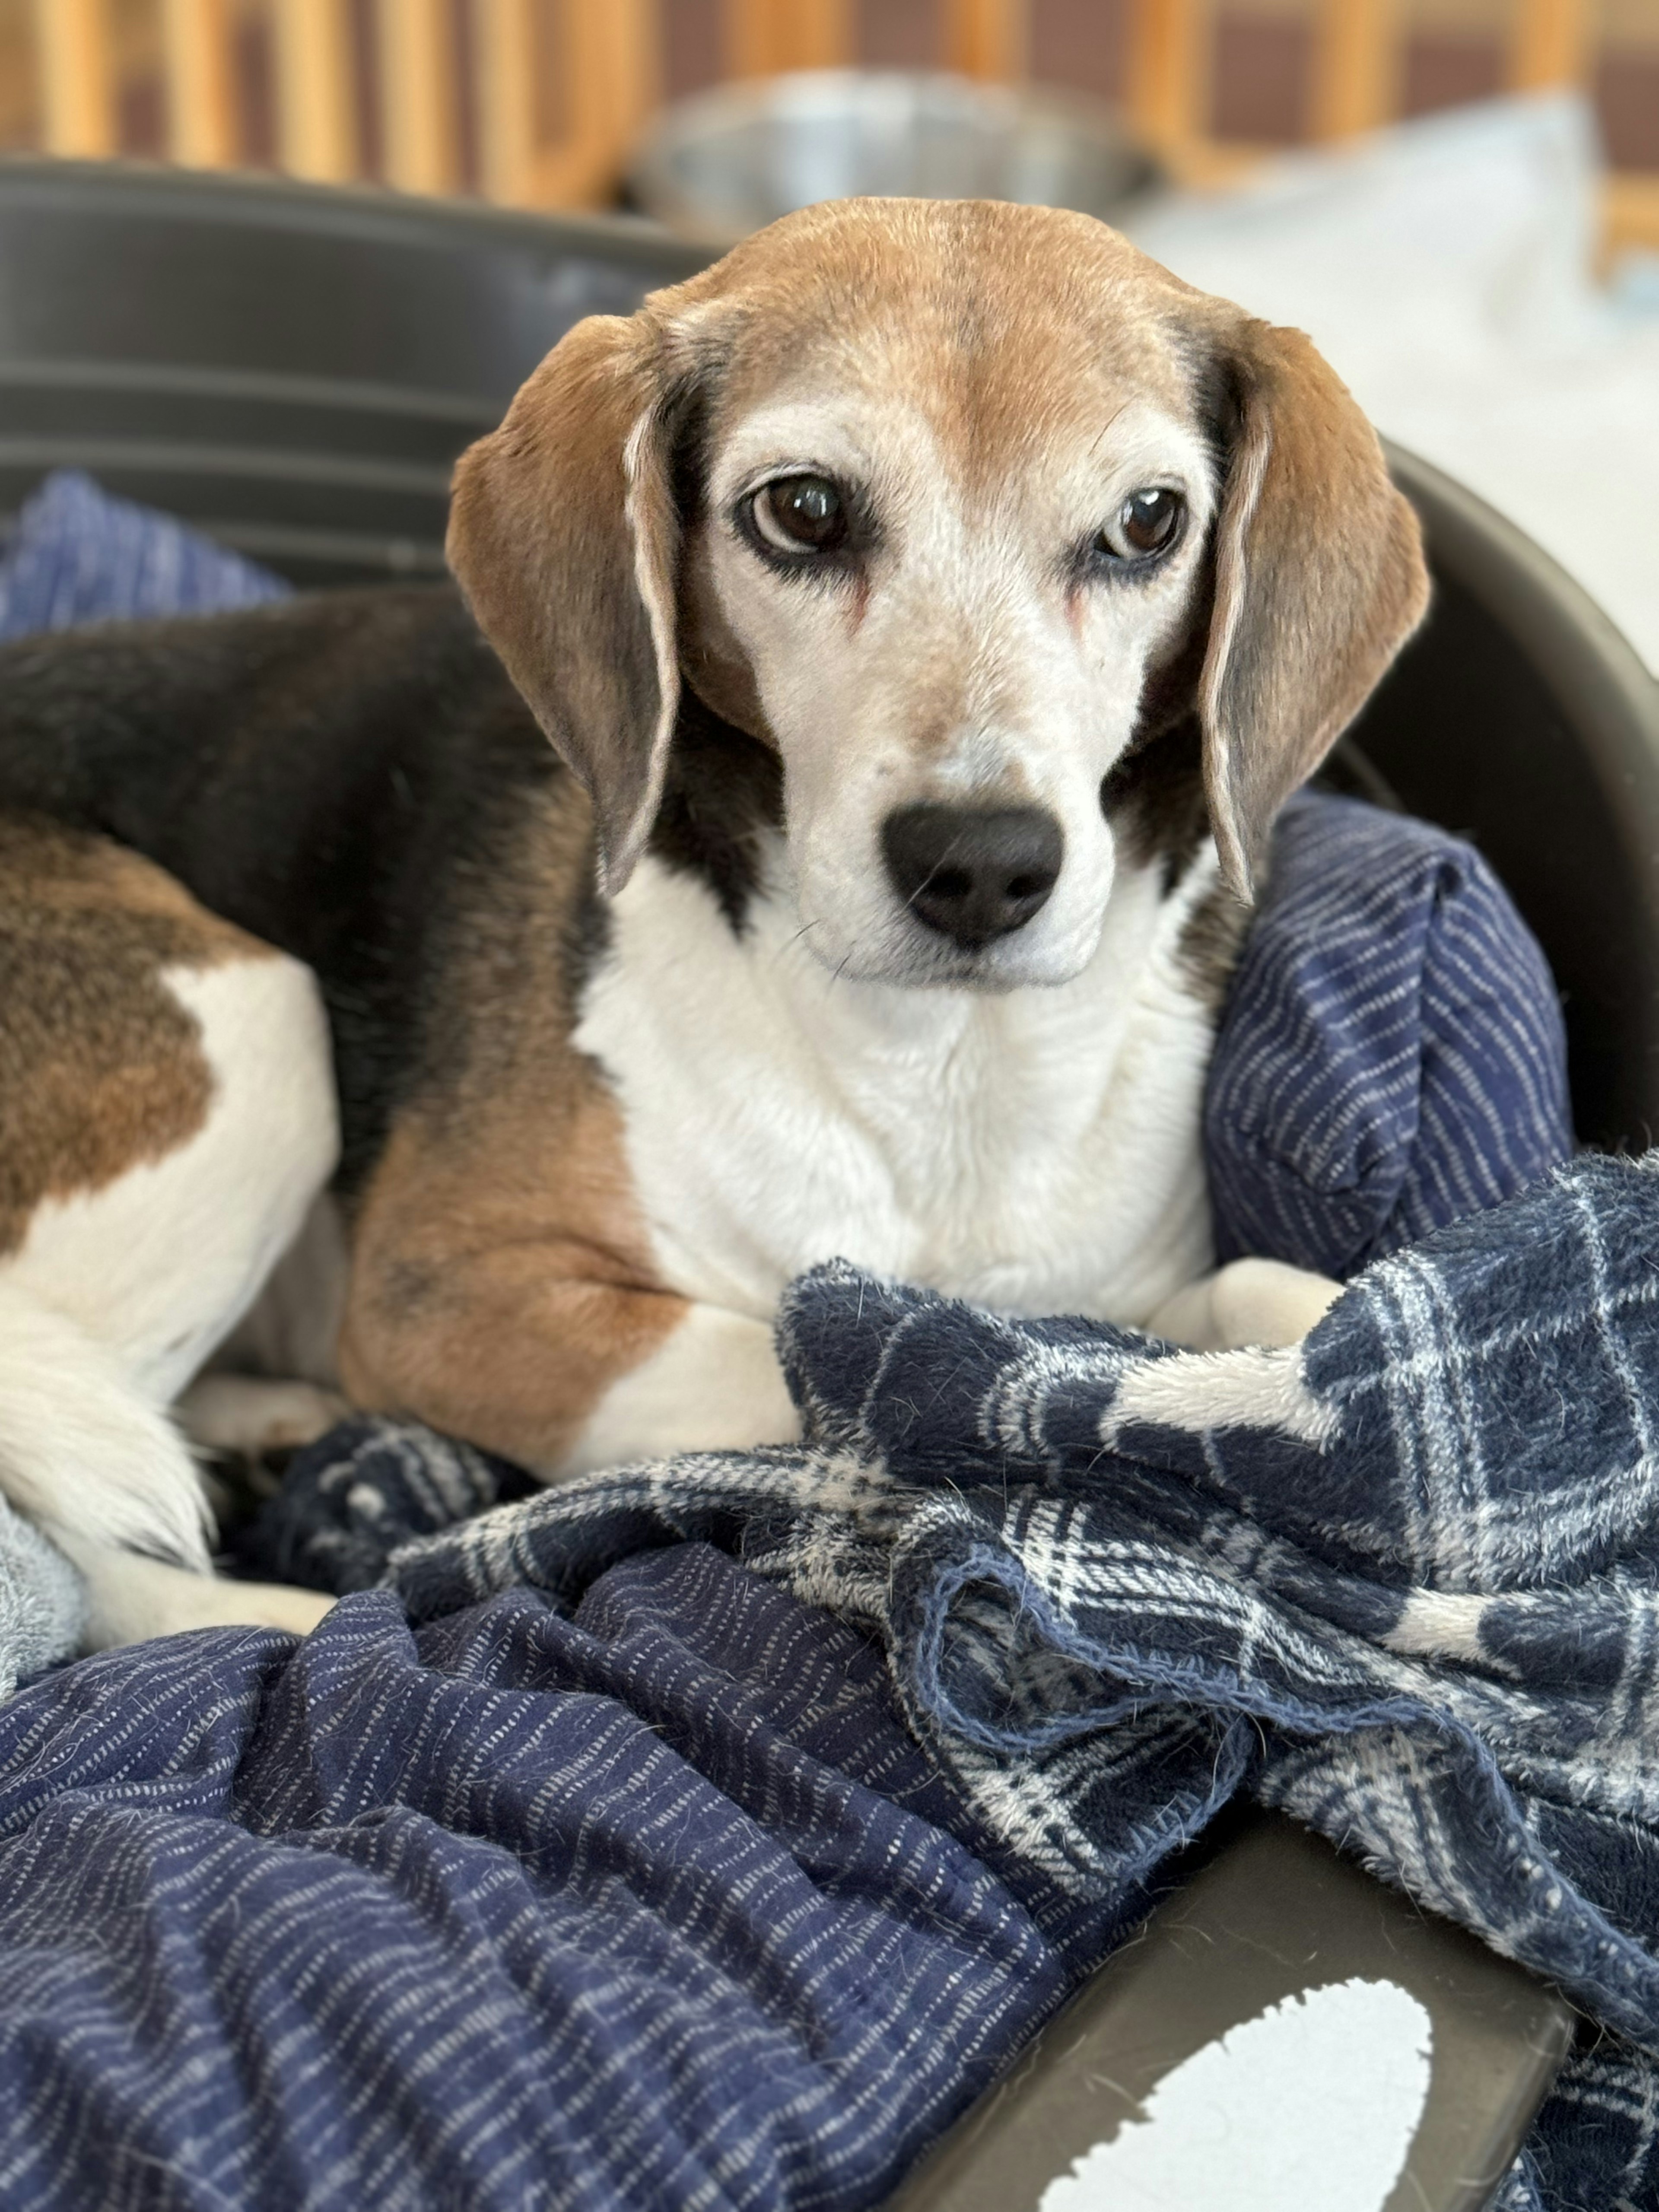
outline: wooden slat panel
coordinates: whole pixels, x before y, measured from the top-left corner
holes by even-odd
[[[537,200],[536,158],[535,35],[529,0],[476,0],[474,23],[477,46],[481,180],[486,198],[506,205],[530,205]]]
[[[1585,76],[1589,56],[1592,28],[1590,0],[1517,0],[1509,58],[1509,82],[1515,89],[1527,90],[1579,82]]]
[[[769,74],[783,70],[841,66],[853,59],[854,41],[851,0],[725,0],[724,18],[726,74],[736,77]]]
[[[163,0],[162,32],[167,110],[167,145],[173,160],[192,167],[224,167],[234,164],[240,144],[230,47],[234,31],[229,0]]]
[[[1605,186],[1606,241],[1612,249],[1639,246],[1659,252],[1659,175],[1627,173],[1613,176]]]
[[[1015,81],[1027,73],[1030,15],[1028,0],[943,0],[945,65],[969,76],[995,82]]]
[[[1134,0],[1129,41],[1127,102],[1133,123],[1153,145],[1175,150],[1205,134],[1208,112],[1210,15],[1202,0]]]
[[[1401,62],[1397,8],[1394,0],[1319,0],[1311,121],[1315,137],[1335,140],[1376,127],[1397,114]]]
[[[276,64],[277,140],[281,163],[291,174],[322,181],[344,181],[358,173],[352,82],[352,59],[346,0],[270,0]]]
[[[453,25],[448,0],[379,0],[377,20],[381,124],[386,179],[400,189],[439,194],[453,189],[459,179],[459,133],[454,97]]]
[[[118,146],[111,35],[104,0],[34,0],[33,22],[40,85],[42,139],[46,151],[58,156],[101,158],[114,155]]]
[[[626,155],[661,94],[661,62],[657,0],[565,0],[565,59],[570,89],[566,108],[578,121],[565,152],[569,173],[557,204],[572,204],[609,198],[619,177]]]
[[[575,128],[556,145],[532,148],[524,203],[543,207],[606,204],[612,198],[628,153],[653,109],[661,99],[662,65],[657,0],[566,0],[560,19],[562,42],[553,64],[561,73],[563,109],[575,118]]]
[[[629,149],[650,115],[664,99],[663,60],[659,0],[567,0],[567,4],[583,6],[598,47],[593,64],[597,80],[606,88],[603,94],[605,125],[618,158]]]

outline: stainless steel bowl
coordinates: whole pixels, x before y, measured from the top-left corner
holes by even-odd
[[[856,195],[992,198],[1073,208],[1111,219],[1162,179],[1158,166],[1106,106],[1065,92],[988,86],[951,75],[843,70],[802,72],[722,86],[668,109],[646,135],[626,180],[632,204],[688,238],[721,249],[785,213],[822,200]]]

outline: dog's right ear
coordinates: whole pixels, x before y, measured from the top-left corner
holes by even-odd
[[[659,335],[647,317],[592,317],[574,326],[520,389],[500,428],[471,446],[457,464],[447,548],[449,561],[478,622],[550,739],[591,794],[603,891],[619,891],[638,860],[657,810],[679,701],[675,605],[679,529],[672,478],[672,441],[684,402],[661,369]]]

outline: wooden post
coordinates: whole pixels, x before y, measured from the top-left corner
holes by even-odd
[[[1027,65],[1029,32],[1029,0],[943,0],[945,66],[966,75],[992,82],[1013,82],[1024,77]]]
[[[406,191],[436,194],[453,191],[459,179],[459,149],[451,16],[448,0],[378,0],[377,25],[385,173],[388,182]]]
[[[1519,0],[1509,57],[1508,82],[1514,90],[1531,90],[1579,82],[1586,74],[1590,43],[1590,0]]]
[[[584,28],[584,58],[580,65],[590,68],[596,91],[596,111],[601,114],[614,157],[619,163],[663,97],[659,0],[578,0]]]
[[[1131,19],[1126,100],[1133,124],[1148,141],[1160,149],[1176,154],[1194,140],[1208,134],[1211,23],[1203,0],[1136,0]]]
[[[568,93],[563,106],[574,124],[568,137],[535,158],[531,197],[536,205],[577,205],[606,201],[614,189],[627,155],[649,112],[661,95],[656,0],[566,0],[562,60]]]
[[[112,46],[105,0],[34,0],[33,24],[41,94],[43,141],[47,153],[60,156],[106,159],[118,150]]]
[[[329,182],[346,181],[357,174],[357,150],[352,92],[352,61],[344,0],[270,0],[276,67],[278,150],[283,167],[295,176]]]
[[[726,74],[732,76],[769,75],[779,71],[842,66],[852,58],[854,47],[851,0],[726,0],[724,20]]]
[[[167,143],[172,159],[185,166],[215,167],[233,166],[238,157],[240,138],[231,63],[231,42],[234,32],[228,0],[164,0],[161,22],[167,116]]]
[[[1632,245],[1659,252],[1659,173],[1621,173],[1610,177],[1604,186],[1606,245],[1613,252]]]
[[[506,205],[528,205],[535,200],[536,107],[535,82],[536,43],[529,0],[476,0],[475,35],[477,40],[481,181],[486,198]]]
[[[1399,102],[1400,52],[1395,0],[1319,0],[1311,118],[1313,137],[1324,140],[1342,139],[1376,127],[1395,116]]]

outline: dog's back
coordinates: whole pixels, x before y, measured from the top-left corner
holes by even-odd
[[[159,864],[213,914],[307,964],[319,979],[328,1011],[343,1115],[343,1184],[355,1186],[370,1164],[421,1039],[445,934],[457,926],[456,894],[474,870],[496,868],[526,792],[568,778],[451,586],[362,589],[315,595],[223,617],[108,626],[25,641],[0,651],[0,805],[106,836]]]

